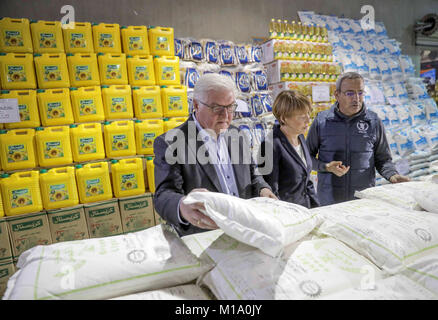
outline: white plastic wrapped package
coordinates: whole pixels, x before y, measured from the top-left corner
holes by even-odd
[[[230,42],[223,42],[219,44],[219,46],[220,64],[223,66],[234,66],[238,64],[234,51],[234,44]]]
[[[438,146],[438,122],[434,122],[436,123],[433,125],[429,125],[425,127],[424,132],[425,135],[430,149],[435,148],[433,147]],[[432,161],[436,159],[434,159],[429,159],[429,161]]]
[[[203,289],[196,285],[192,284],[185,285],[167,288],[152,291],[148,291],[129,295],[118,297],[110,300],[211,300],[211,298]]]
[[[377,199],[360,199],[320,208],[316,210],[326,218],[317,231],[321,234],[334,238],[343,242],[360,254],[375,263],[378,267],[391,274],[399,273],[406,265],[427,254],[438,246],[438,216],[427,212],[410,210],[389,204]],[[387,185],[374,188],[383,188]],[[320,211],[328,211],[324,214]]]
[[[354,34],[354,32],[352,28],[352,20],[347,18],[340,18],[339,17],[338,22],[342,29],[342,32],[348,34]]]
[[[249,63],[249,60],[247,52],[245,45],[235,45],[234,47],[235,55],[237,59],[238,62],[243,65]]]
[[[174,41],[175,56],[179,57],[180,61],[181,60],[185,59],[184,52],[185,52],[184,47],[183,41],[181,39],[175,38]]]
[[[422,129],[418,126],[414,126],[414,127],[409,128],[409,133],[415,149],[419,150],[423,150],[429,148],[429,146],[425,135],[424,134]]]
[[[287,252],[277,259],[266,255],[259,251],[247,252],[222,261],[201,279],[201,283],[209,288],[219,300],[280,300],[317,299],[324,296],[353,287],[360,287],[365,284],[363,280],[365,274],[369,273],[376,280],[382,279],[383,275],[379,269],[369,261],[344,244],[332,238],[302,241],[287,249]],[[245,270],[237,273],[236,270]]]
[[[389,57],[385,59],[389,65],[391,72],[391,76],[393,80],[400,80],[403,76],[402,70],[399,64],[399,60],[394,57]]]
[[[185,85],[189,88],[194,88],[196,84],[200,77],[200,75],[197,69],[195,68],[186,68],[186,71],[184,77],[184,85]]]
[[[424,79],[420,78],[411,77],[406,79],[406,87],[410,99],[417,100],[428,99],[429,97],[425,84],[424,85],[423,80]]]
[[[405,78],[414,77],[415,75],[415,69],[411,58],[407,55],[400,55],[399,58],[400,66],[403,72]]]
[[[436,249],[432,252],[418,259],[414,262],[408,265],[406,269],[402,273],[402,274],[423,286],[438,296],[438,253]]]
[[[202,44],[198,41],[191,39],[190,39],[187,45],[187,47],[186,51],[187,55],[184,59],[189,60],[196,62],[202,62],[204,59],[203,49]]]
[[[414,149],[414,145],[412,140],[409,134],[408,129],[405,130],[403,129],[399,130],[396,130],[393,134],[393,138],[397,145],[397,150],[400,155],[404,155],[413,151]]]
[[[212,192],[192,192],[183,200],[185,204],[203,203],[205,208],[202,212],[210,217],[226,234],[244,243],[258,248],[267,254],[275,257],[281,254],[284,247],[302,238],[313,230],[320,222],[318,215],[310,213],[309,209],[299,205],[269,198],[262,198],[242,199],[225,194]]]
[[[392,81],[392,74],[391,67],[388,61],[385,57],[378,57],[377,59],[379,67],[381,73],[382,81]]]
[[[216,41],[207,39],[203,39],[202,41],[201,39],[202,46],[203,44],[205,60],[210,63],[218,64],[219,62],[219,47]]]
[[[362,28],[360,20],[353,20],[351,26],[354,33],[356,37],[359,36],[364,36],[364,32]]]
[[[253,70],[255,71],[251,72],[252,82],[252,86],[253,90],[258,91],[264,91],[268,89],[268,85],[267,76],[266,72],[263,70]]]
[[[402,126],[412,126],[413,124],[413,122],[409,107],[409,105],[401,104],[403,105],[398,105],[393,108],[396,110],[397,110],[398,117]]]
[[[387,36],[387,33],[386,28],[383,22],[375,22],[375,30],[377,35],[380,36]]]
[[[373,187],[360,191],[355,191],[355,197],[363,199],[374,199],[388,202],[389,203],[402,208],[412,210],[422,210],[415,199],[415,194],[429,191],[438,193],[438,184],[428,181],[411,181],[395,184],[390,184],[385,186]]]
[[[376,80],[380,80],[381,78],[381,74],[377,59],[376,57],[372,55],[368,55],[368,60],[367,62],[369,67],[369,71],[370,79]]]
[[[251,62],[256,63],[261,63],[263,55],[263,52],[261,46],[252,45],[250,48],[250,56]]]
[[[20,270],[11,277],[11,284],[8,288],[4,298],[12,300],[81,299],[107,299],[141,291],[152,290],[188,283],[207,271],[213,266],[199,260],[189,251],[178,236],[161,225],[141,231],[117,236],[62,242],[46,246],[36,246],[26,251],[20,255],[17,266]]]
[[[436,103],[434,99],[429,98],[424,100],[423,103],[425,107],[426,119],[430,121],[433,121],[438,120],[438,108]]]
[[[438,193],[434,192],[434,190],[427,190],[429,191],[424,191],[420,193],[414,195],[414,197],[420,207],[425,210],[432,213],[437,213],[438,215]]]
[[[251,87],[251,77],[250,73],[242,71],[239,71],[235,72],[235,82],[236,86],[240,92],[246,93],[250,93],[252,88]]]
[[[393,276],[373,282],[370,282],[369,287],[365,287],[364,289],[358,288],[352,288],[345,290],[326,296],[322,296],[320,300],[437,300],[438,296],[418,283],[403,275],[398,274]]]
[[[409,105],[414,125],[421,125],[425,124],[427,119],[426,116],[426,112],[425,107],[423,103],[419,103],[415,101],[409,104]]]
[[[251,99],[251,106],[255,115],[258,116],[264,113],[265,113],[265,111],[261,102],[260,97],[258,93],[253,93]]]

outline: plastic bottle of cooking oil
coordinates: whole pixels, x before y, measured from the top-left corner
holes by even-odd
[[[35,153],[34,141],[35,131],[34,129],[15,129],[7,131],[5,130],[0,130],[1,166],[6,171],[22,169],[31,169],[36,167],[37,163]]]
[[[33,53],[33,48],[31,35],[30,31],[29,20],[25,18],[17,19],[13,18],[5,17],[0,20],[0,28],[1,32],[0,37],[0,52],[4,52],[23,53]]]
[[[65,49],[66,53],[94,53],[94,49],[92,33],[91,23],[87,22],[75,22],[73,28],[62,28]]]
[[[49,170],[45,169],[40,170],[40,186],[43,205],[44,209],[49,210],[78,205],[79,201],[75,175],[75,168],[71,166],[67,166],[69,167],[53,168]]]
[[[147,172],[147,178],[149,189],[150,192],[153,193],[155,192],[155,188],[154,171],[154,157],[146,157],[147,161],[146,160]]]
[[[39,165],[45,167],[65,165],[73,163],[71,148],[69,126],[54,126],[56,127],[51,127],[41,128],[43,127],[36,128],[36,134],[35,139]]]
[[[127,61],[128,77],[130,85],[137,86],[142,86],[155,85],[156,82],[154,68],[154,61],[152,55],[138,55],[134,56],[128,56]]]
[[[163,120],[159,119],[151,119],[147,120],[135,120],[135,130],[136,142],[137,154],[149,155],[153,155],[154,153],[153,145],[155,138],[164,133]]]
[[[131,156],[136,154],[135,136],[134,125],[133,121],[129,120],[115,121],[111,123],[107,122],[104,123],[104,136],[106,156],[110,158],[113,157]]]
[[[20,118],[20,122],[10,123],[5,123],[5,129],[28,128],[32,128],[40,126],[40,119],[38,111],[37,95],[35,90],[2,90],[0,95],[0,99],[17,99]]]
[[[61,23],[60,21],[45,21],[41,20],[35,21],[33,19],[30,23],[33,45],[34,53],[65,53],[63,38]]]
[[[133,105],[134,105],[135,117],[139,119],[162,118],[163,114],[161,99],[160,86],[143,86],[139,87],[135,86],[137,87],[132,87]]]
[[[36,89],[36,81],[33,58],[33,55],[28,53],[0,53],[0,71],[1,87],[4,89]]]
[[[119,24],[111,24],[101,23],[99,24],[93,23],[92,28],[93,33],[94,49],[95,52],[109,53],[113,53],[117,54],[122,52],[121,43],[120,32],[120,28]]]
[[[164,132],[166,132],[181,125],[182,124],[188,119],[184,117],[175,117],[173,118],[164,118],[163,121],[163,126]]]
[[[148,35],[150,50],[150,55],[167,56],[174,56],[175,52],[174,51],[174,29],[170,27],[149,26],[148,31]]]
[[[69,72],[71,86],[75,87],[90,86],[96,86],[100,85],[100,80],[99,71],[96,54],[92,53],[79,53],[73,54],[69,53],[67,56],[67,61]]]
[[[141,158],[130,158],[132,159],[111,160],[111,170],[112,182],[113,190],[115,197],[123,197],[136,195],[140,194],[145,193],[144,177],[143,168],[143,162]]]
[[[95,160],[104,159],[105,157],[105,152],[103,140],[102,129],[102,125],[99,123],[85,123],[87,124],[70,125],[70,135],[71,145],[73,156],[73,160],[76,162],[83,162]]]
[[[128,55],[150,55],[148,36],[147,27],[145,26],[122,26],[121,29],[122,42],[123,48],[123,52]]]
[[[78,189],[79,197],[81,203],[87,203],[111,199],[113,196],[109,171],[108,162],[97,162],[83,165],[76,165],[76,180]]]
[[[72,106],[75,122],[88,122],[103,121],[105,118],[105,116],[102,99],[101,88],[98,86],[92,86],[88,87],[70,88],[71,100]]]
[[[4,211],[6,216],[10,216],[41,211],[43,208],[39,183],[39,172],[34,170],[30,171],[17,172],[10,175],[4,173],[0,182],[0,186],[3,200]]]
[[[132,102],[131,87],[128,85],[113,85],[109,86],[102,86],[102,96],[104,108],[105,115],[105,119],[109,120],[118,119],[128,119],[133,118],[133,114],[134,115]]]
[[[70,87],[70,82],[67,64],[66,55],[63,53],[46,53],[44,54],[35,54],[34,57],[35,68],[37,76],[38,84],[39,89],[57,88],[65,88]]]
[[[274,39],[277,38],[276,29],[277,29],[276,22],[275,18],[272,18],[269,25],[269,37],[270,39]]]
[[[125,54],[113,54],[109,53],[105,54],[99,53],[98,56],[98,61],[100,77],[101,84],[105,85],[120,84],[128,84],[127,68],[126,63],[126,58]]]
[[[188,114],[187,91],[187,87],[179,85],[180,86],[161,86],[161,97],[163,112],[164,117],[174,117],[187,116]]]
[[[74,121],[72,110],[70,97],[70,93],[68,88],[62,88],[58,89],[37,89],[37,96],[38,104],[40,115],[40,119],[43,126],[55,126],[72,124]]]
[[[154,57],[154,67],[156,83],[159,85],[180,85],[179,59],[179,57],[175,56],[169,57],[171,56],[163,56],[161,57]]]

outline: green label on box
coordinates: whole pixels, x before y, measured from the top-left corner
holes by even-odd
[[[52,217],[52,222],[55,224],[69,223],[80,219],[80,212],[74,212],[76,213],[67,214],[60,216],[56,216]]]
[[[147,208],[149,205],[147,200],[144,200],[140,201],[132,202],[124,204],[124,210],[130,211],[131,210],[136,210],[140,209]]]
[[[20,231],[24,231],[33,229],[41,227],[43,224],[43,223],[42,219],[36,219],[38,220],[34,220],[26,222],[16,224],[12,224],[12,230],[15,232]]]
[[[4,278],[9,276],[9,269],[7,268],[5,269],[0,269],[0,278]]]
[[[115,213],[115,211],[114,207],[107,207],[109,208],[97,209],[93,210],[89,210],[89,217],[93,218],[103,216],[109,215]]]

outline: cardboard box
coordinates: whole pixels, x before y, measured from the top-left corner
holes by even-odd
[[[85,239],[89,238],[87,223],[84,210],[83,205],[79,205],[72,207],[47,211],[51,234],[53,243],[64,241],[68,241]]]
[[[10,242],[10,238],[9,234],[8,225],[5,218],[1,218],[0,221],[0,260],[7,259],[12,259],[12,251]]]
[[[166,221],[162,218],[161,217],[155,210],[154,208],[155,225],[164,224],[166,224]]]
[[[283,60],[275,60],[265,65],[266,68],[267,80],[269,84],[273,84],[277,83],[281,81],[281,63],[285,61]]]
[[[84,205],[84,209],[90,238],[97,238],[109,236],[119,235],[123,233],[123,229],[122,227],[119,206],[117,199],[111,199],[111,200],[93,203]]]
[[[16,269],[15,268],[12,258],[7,258],[9,259],[0,259],[0,300],[3,296],[6,290],[8,281],[10,277],[14,274]]]
[[[274,59],[274,44],[280,40],[274,39],[272,39],[266,42],[261,45],[262,51],[263,52],[261,61],[264,65],[265,64],[272,62]]]
[[[37,213],[23,214],[21,215],[6,217],[10,234],[13,257],[15,259],[19,257],[21,253],[37,245],[47,245],[52,244],[52,241],[49,224],[46,212],[39,212]]]
[[[147,193],[142,195],[123,198],[119,198],[119,205],[122,224],[123,230],[124,233],[133,232],[146,229],[155,225],[154,213],[151,193]]]

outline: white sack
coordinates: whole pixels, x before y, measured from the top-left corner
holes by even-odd
[[[198,281],[207,286],[219,300],[229,300],[233,299],[248,300],[313,299],[352,287],[359,287],[366,284],[366,280],[369,276],[377,280],[383,278],[383,273],[369,261],[344,244],[332,238],[326,238],[317,240],[301,241],[289,247],[281,257],[273,258],[259,251],[248,252],[240,255],[236,255],[227,260],[223,260],[214,268]]]
[[[302,238],[314,229],[320,222],[316,214],[310,213],[309,209],[299,205],[269,198],[264,197],[248,199],[247,200],[221,193],[209,192],[192,192],[183,200],[185,204],[203,203],[205,207],[205,214],[211,218],[226,234],[244,243],[258,248],[267,254],[273,256],[278,256],[284,247]]]
[[[424,211],[416,211],[405,209],[377,200],[360,199],[325,207],[318,208],[320,214],[324,216],[325,220],[318,229],[318,232],[337,239],[347,244],[352,248],[375,263],[379,267],[392,274],[397,273],[405,268],[406,264],[429,252],[438,245],[438,216]],[[323,214],[324,209],[329,212]]]
[[[4,299],[106,299],[148,290],[158,289],[188,283],[213,267],[198,260],[187,248],[178,236],[160,225],[141,231],[117,236],[62,242],[46,246],[37,246],[24,252],[20,257],[18,263],[20,271],[11,277]]]
[[[157,290],[138,293],[119,297],[110,300],[211,300],[211,299],[204,290],[197,286],[193,284],[187,284],[189,285],[184,285]]]
[[[436,248],[433,252],[423,256],[412,263],[408,264],[407,268],[401,273],[417,282],[438,296],[438,251]]]

